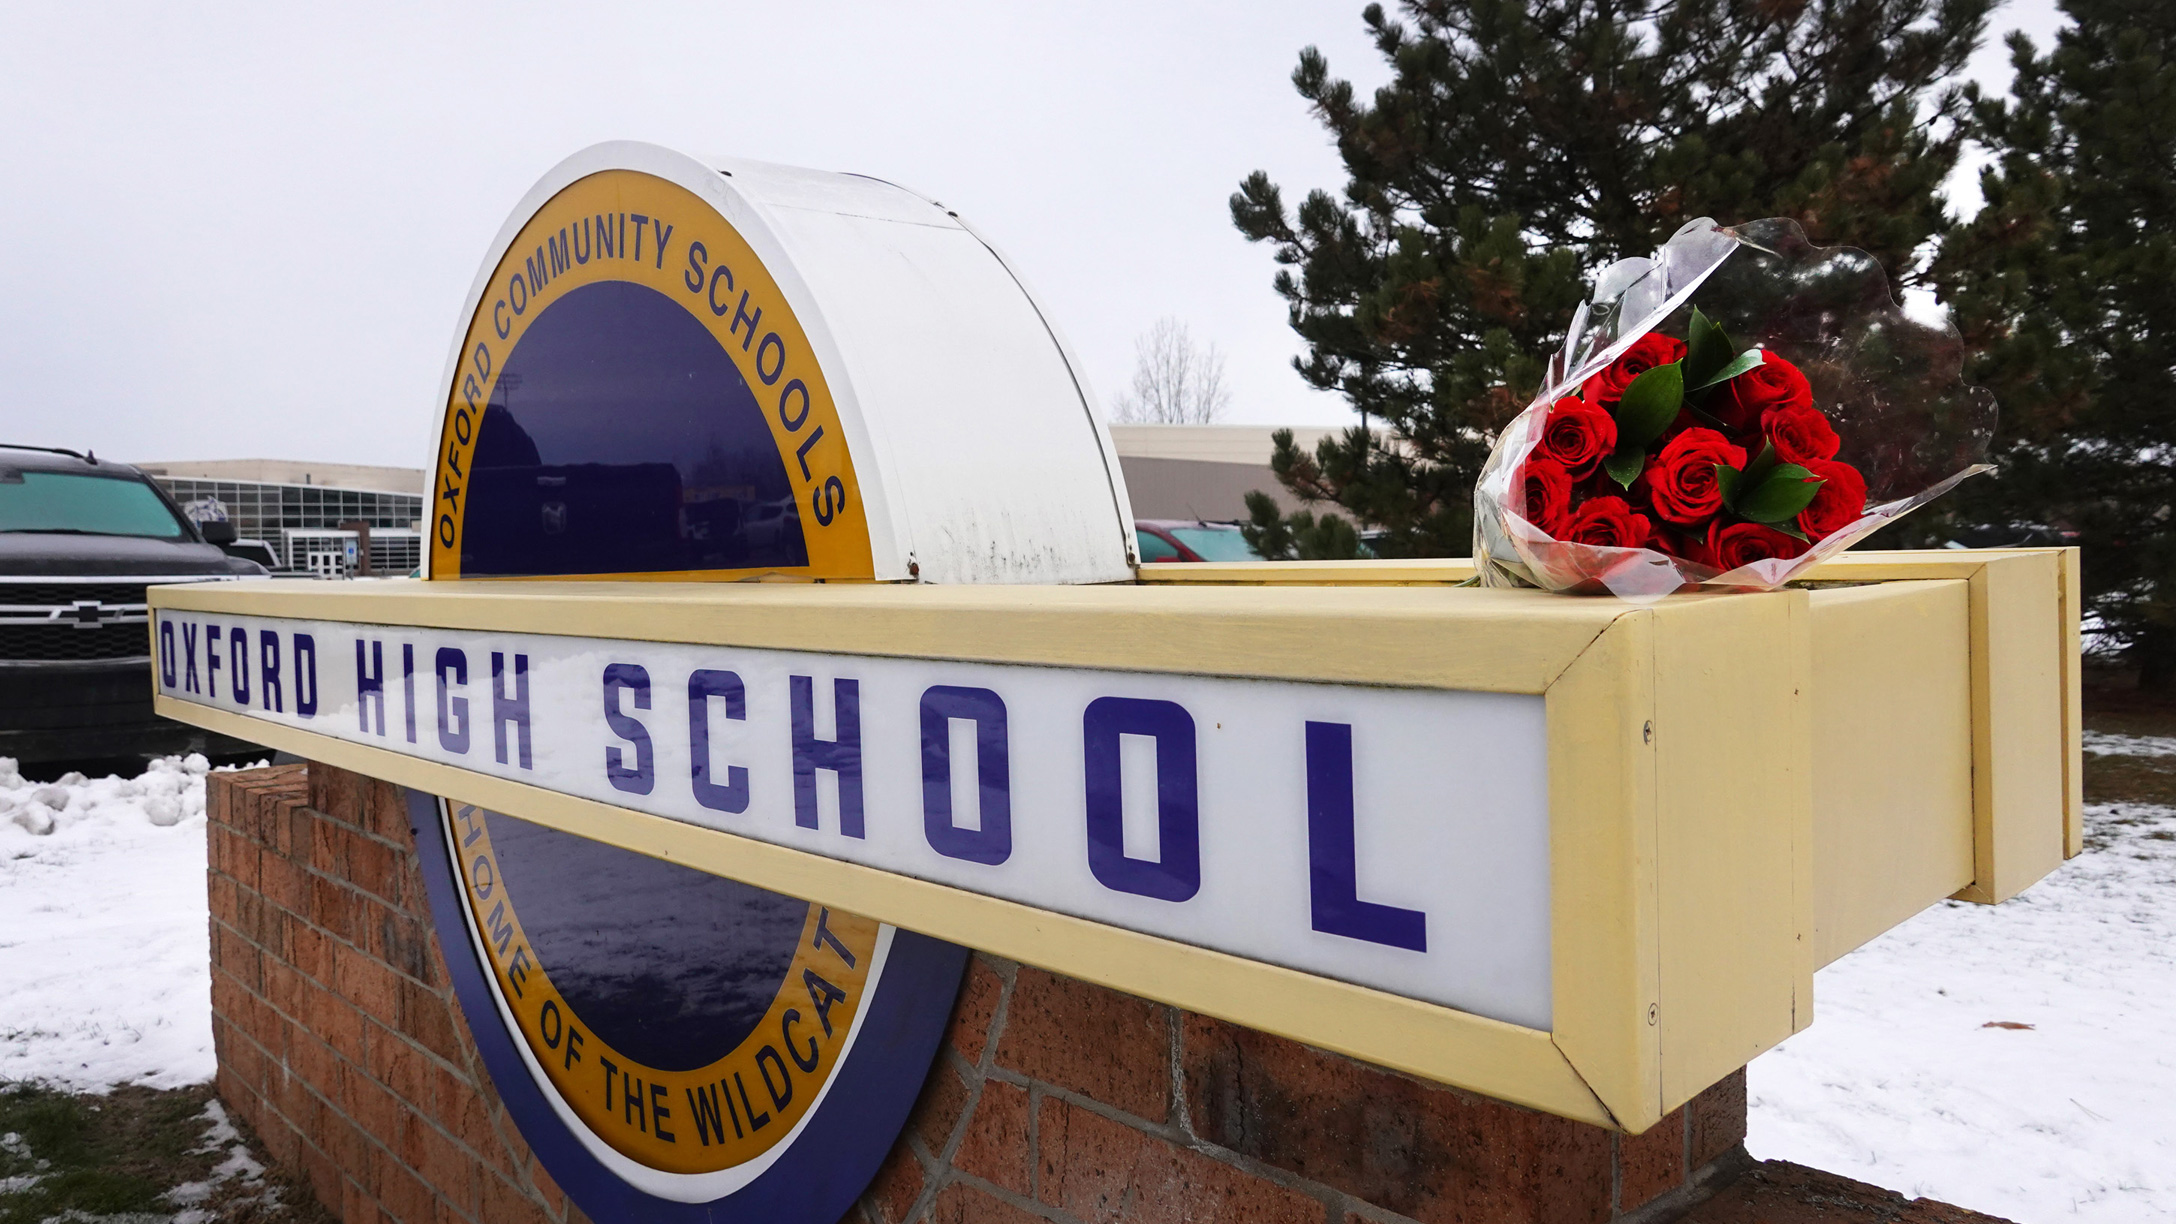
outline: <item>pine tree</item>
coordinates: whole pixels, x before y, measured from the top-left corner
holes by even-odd
[[[2017,74],[2008,100],[1972,98],[1975,135],[1998,159],[1980,176],[1984,207],[1945,236],[1934,279],[1977,355],[1967,374],[1994,390],[2001,408],[1993,477],[1964,485],[1948,517],[2035,539],[2063,529],[2082,546],[2087,607],[2137,667],[2142,688],[2176,688],[2176,330],[2176,96],[2176,13],[2163,6],[2093,0],[2064,0],[2072,22],[2044,57],[2021,35],[2010,40]]]
[[[1311,455],[1281,443],[1272,462],[1280,481],[1304,499],[1331,502],[1385,533],[1373,546],[1384,556],[1464,555],[1470,547],[1472,486],[1497,431],[1531,399],[1594,269],[1622,256],[1647,253],[1686,221],[1706,214],[1726,223],[1776,216],[1795,217],[1818,243],[1856,245],[1878,256],[1900,290],[1922,278],[1921,248],[1948,223],[1935,191],[1958,157],[1961,94],[1937,86],[1960,69],[1982,30],[1991,0],[1404,0],[1402,22],[1371,3],[1362,18],[1395,75],[1368,103],[1311,47],[1301,53],[1293,84],[1335,139],[1348,179],[1340,196],[1316,189],[1293,212],[1264,172],[1250,175],[1230,201],[1235,224],[1250,240],[1270,244],[1280,265],[1274,284],[1308,350],[1294,365],[1310,385],[1342,392],[1363,417],[1361,426],[1324,440]],[[1254,500],[1249,540],[1271,556],[1305,535],[1335,546],[1319,523],[1277,525],[1274,502]]]

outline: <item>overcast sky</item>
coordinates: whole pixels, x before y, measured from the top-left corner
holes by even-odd
[[[1350,419],[1342,399],[1307,390],[1287,364],[1298,348],[1270,286],[1271,258],[1232,230],[1225,200],[1246,172],[1265,168],[1295,202],[1308,187],[1342,183],[1335,153],[1288,83],[1298,49],[1320,45],[1335,72],[1371,89],[1387,72],[1363,37],[1358,0],[1046,4],[746,4],[692,4],[12,5],[0,59],[0,441],[94,448],[122,460],[264,457],[418,465],[428,451],[439,377],[465,292],[491,239],[525,189],[568,152],[614,137],[880,176],[946,201],[1006,252],[1068,333],[1105,401],[1129,379],[1135,336],[1168,313],[1226,353],[1233,421],[1334,424]],[[2052,0],[2013,0],[1995,22],[2045,39],[2056,23]],[[1997,89],[2008,81],[2004,50],[1991,44],[1974,70]]]

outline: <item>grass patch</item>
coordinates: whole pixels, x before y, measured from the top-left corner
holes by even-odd
[[[109,1221],[113,1224],[232,1222],[236,1224],[320,1224],[330,1219],[307,1193],[263,1166],[261,1153],[215,1109],[210,1085],[165,1091],[126,1086],[104,1095],[73,1095],[32,1083],[0,1084],[0,1224],[40,1224],[58,1217],[73,1222]]]

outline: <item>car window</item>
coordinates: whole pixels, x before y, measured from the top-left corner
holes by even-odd
[[[1178,550],[1166,540],[1148,531],[1137,529],[1137,541],[1142,563],[1173,561],[1177,560],[1179,556]]]
[[[1243,533],[1236,528],[1200,527],[1170,527],[1171,534],[1206,561],[1257,561],[1263,559],[1246,543]]]
[[[0,532],[47,532],[180,539],[188,538],[185,527],[150,486],[136,479],[86,475],[66,472],[0,471]]]

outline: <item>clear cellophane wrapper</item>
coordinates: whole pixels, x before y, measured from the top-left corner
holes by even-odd
[[[1962,380],[1964,345],[1952,325],[1909,316],[1894,301],[1879,263],[1862,250],[1812,246],[1795,222],[1776,218],[1727,228],[1703,218],[1685,226],[1651,258],[1625,259],[1602,270],[1590,302],[1582,304],[1535,400],[1501,433],[1477,483],[1474,553],[1482,585],[1538,587],[1568,593],[1607,593],[1642,602],[1696,587],[1775,589],[1982,470],[1997,414],[1991,394]],[[1796,556],[1765,558],[1725,570],[1650,547],[1610,547],[1557,539],[1521,516],[1517,491],[1552,406],[1581,389],[1651,331],[1683,340],[1695,306],[1738,344],[1779,354],[1801,370],[1841,442],[1837,457],[1865,478],[1867,497],[1861,517],[1824,535]]]

